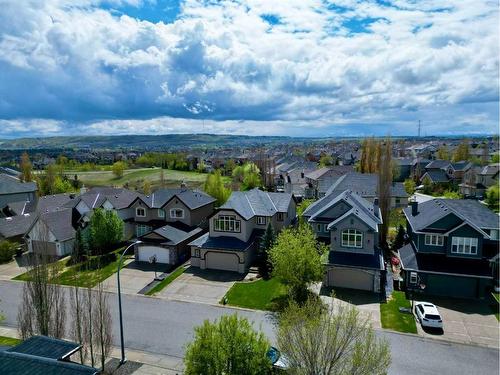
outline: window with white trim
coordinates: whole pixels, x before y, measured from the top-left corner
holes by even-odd
[[[162,209],[158,209],[158,217],[161,218],[165,218],[165,211]]]
[[[444,236],[437,234],[426,234],[425,237],[425,245],[434,246],[443,246],[444,244]]]
[[[260,225],[265,225],[266,223],[266,217],[264,216],[257,216],[257,224]]]
[[[182,209],[177,208],[174,208],[170,209],[170,217],[173,218],[184,218],[184,210]]]
[[[145,208],[141,207],[137,207],[136,210],[136,216],[139,217],[146,217],[146,212]]]
[[[452,243],[451,252],[458,254],[473,254],[473,255],[477,254],[478,240],[477,238],[459,237],[452,237]]]
[[[417,284],[418,280],[418,277],[416,272],[410,272],[410,283],[413,284]]]
[[[363,236],[362,232],[355,229],[349,229],[342,231],[342,238],[341,236],[342,242],[341,241],[342,247],[362,248],[363,246]]]
[[[223,215],[219,215],[214,221],[214,230],[216,231],[229,232],[240,232],[241,230],[241,224],[240,220],[236,220],[235,216]]]
[[[151,231],[151,227],[147,225],[139,224],[137,224],[136,227],[136,236],[139,237]]]

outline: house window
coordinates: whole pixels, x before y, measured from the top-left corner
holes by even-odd
[[[400,205],[401,203],[401,199],[399,198],[395,198],[395,201],[396,205]]]
[[[151,231],[151,227],[146,225],[141,224],[137,224],[139,225],[136,225],[136,236],[139,237]]]
[[[453,237],[452,240],[452,246],[451,251],[452,253],[461,254],[477,254],[478,239],[476,238],[458,237]]]
[[[278,212],[277,215],[277,221],[282,221],[284,220],[284,216],[282,212]]]
[[[229,232],[240,232],[241,230],[240,224],[240,220],[236,220],[234,216],[224,215],[220,216],[214,220],[214,230],[216,231]]]
[[[426,234],[425,237],[425,245],[434,246],[443,246],[444,244],[444,236],[436,234]]]
[[[199,258],[200,256],[200,249],[195,249],[195,257]]]
[[[145,209],[141,207],[137,207],[136,210],[136,216],[139,217],[146,217],[146,211]]]
[[[165,218],[165,211],[162,209],[158,209],[158,217],[161,218]]]
[[[180,209],[171,209],[170,212],[170,217],[173,218],[184,218],[184,210]]]
[[[415,272],[410,272],[410,284],[417,284],[418,280],[417,273]]]
[[[362,248],[363,246],[363,233],[355,229],[348,229],[343,231],[342,232],[342,247]]]
[[[318,224],[316,225],[317,227],[317,232],[322,232],[322,224]]]
[[[264,216],[257,216],[257,224],[260,225],[265,225],[266,223],[266,217]]]

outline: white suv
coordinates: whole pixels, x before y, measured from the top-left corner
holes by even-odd
[[[437,308],[434,304],[426,302],[417,302],[415,305],[415,312],[418,319],[420,323],[423,327],[438,328],[443,328],[443,324],[442,319]]]

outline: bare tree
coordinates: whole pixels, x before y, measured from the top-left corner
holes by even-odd
[[[75,287],[70,290],[70,308],[71,314],[73,318],[73,323],[71,329],[71,336],[72,340],[82,345],[82,350],[80,350],[80,362],[84,365],[87,355],[87,347],[84,341],[85,325],[85,321],[84,296],[78,285],[78,280],[79,276],[75,276]]]
[[[376,338],[368,318],[362,317],[356,307],[339,303],[329,309],[316,299],[310,299],[303,305],[291,304],[278,318],[278,331],[277,335],[278,347],[287,359],[290,369],[286,373],[306,375],[354,375],[386,374],[391,361],[389,345],[386,340]]]
[[[385,248],[387,243],[387,238],[389,226],[389,221],[391,202],[391,191],[393,176],[392,153],[392,145],[391,140],[387,138],[384,145],[379,145],[379,157],[380,159],[379,166],[378,189],[379,205],[383,222],[381,226],[380,236],[379,240],[381,245]]]
[[[94,303],[95,307],[92,319],[94,321],[92,325],[96,331],[95,335],[96,347],[100,355],[101,367],[104,372],[105,362],[109,355],[111,350],[112,338],[112,322],[108,299],[108,294],[104,292],[103,283],[99,283],[94,292]]]
[[[48,229],[41,221],[39,227],[40,240],[36,244],[35,248],[28,265],[28,271],[29,279],[24,283],[23,288],[22,300],[17,317],[20,336],[24,339],[36,334],[62,338],[65,332],[66,311],[64,290],[57,285],[51,283],[51,279],[57,276],[59,272],[58,262],[53,262],[49,254],[48,238],[49,240]]]

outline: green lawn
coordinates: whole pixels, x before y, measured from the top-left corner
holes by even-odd
[[[8,337],[4,336],[0,336],[0,346],[14,346],[20,343],[21,343],[22,340],[15,338]]]
[[[492,292],[492,294],[497,303],[497,304],[492,306],[492,308],[494,311],[494,313],[498,321],[500,321],[500,310],[499,312],[500,306],[500,293],[494,292]]]
[[[383,328],[389,329],[400,332],[413,333],[417,333],[417,328],[413,314],[399,312],[399,307],[411,308],[411,303],[406,298],[404,292],[394,291],[390,299],[384,304],[380,304],[381,322]]]
[[[236,282],[226,295],[227,304],[230,305],[259,310],[275,310],[280,300],[287,297],[287,291],[285,285],[281,283],[279,279],[275,278],[272,278],[268,280],[261,280],[250,282]]]
[[[182,274],[183,274],[186,268],[182,265],[179,267],[174,271],[158,284],[147,292],[146,295],[153,295],[161,291],[162,290],[171,283],[178,277]]]
[[[123,249],[119,249],[114,252],[117,253],[117,260],[114,261],[101,268],[93,270],[85,270],[84,262],[73,265],[67,267],[66,263],[70,258],[66,258],[60,261],[62,270],[52,281],[54,284],[63,285],[85,287],[93,287],[106,279],[115,273],[118,269],[119,257],[119,252]],[[13,278],[13,280],[28,281],[30,278],[29,271]],[[129,257],[126,256],[125,259],[128,259]]]

